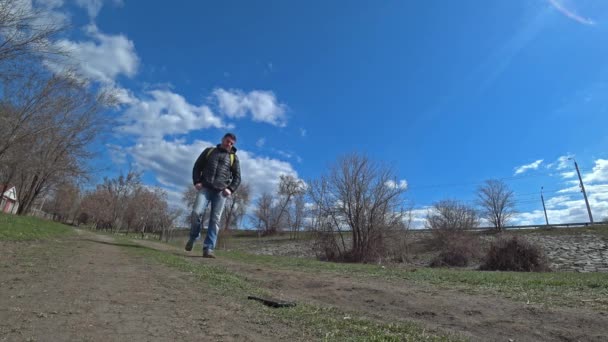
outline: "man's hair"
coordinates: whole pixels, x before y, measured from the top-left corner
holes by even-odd
[[[236,142],[237,140],[236,135],[232,133],[226,133],[222,139],[227,138],[225,137],[229,137],[231,138]]]

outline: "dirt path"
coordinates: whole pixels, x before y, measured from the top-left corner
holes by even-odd
[[[216,341],[260,341],[279,340],[290,337],[291,332],[282,330],[281,326],[268,326],[269,322],[258,322],[236,302],[220,296],[214,296],[199,282],[180,272],[126,252],[126,248],[106,237],[82,234],[76,237],[54,241],[38,242],[0,242],[0,341],[191,341],[195,340]]]
[[[324,306],[331,305],[346,311],[359,313],[370,318],[385,321],[415,321],[433,330],[457,332],[473,340],[491,341],[606,341],[608,334],[608,313],[581,309],[549,309],[535,305],[528,305],[507,300],[490,295],[471,295],[455,290],[437,289],[431,286],[426,287],[405,281],[389,281],[385,279],[371,279],[351,278],[334,274],[301,272],[240,263],[218,257],[214,262],[255,281],[282,298]],[[162,244],[150,242],[143,242],[147,246],[186,255],[182,250]],[[195,262],[197,258],[189,258]]]
[[[117,243],[111,238],[84,233],[74,237],[42,242],[0,242],[0,341],[168,341],[181,340],[238,341],[307,340],[297,328],[275,323],[259,316],[239,300],[216,295],[193,276],[129,252],[133,245]],[[485,295],[471,295],[455,290],[440,290],[403,281],[351,278],[334,274],[301,272],[235,262],[224,258],[213,260],[191,257],[190,262],[203,262],[222,266],[251,280],[279,297],[320,306],[334,306],[343,311],[382,321],[415,321],[433,331],[456,332],[479,341],[603,341],[608,334],[608,316],[604,313],[580,309],[546,309]],[[144,246],[185,256],[192,254],[168,245],[147,241],[139,243]]]

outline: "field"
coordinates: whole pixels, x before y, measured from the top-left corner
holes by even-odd
[[[92,340],[172,341],[177,340],[259,341],[277,340],[454,341],[464,340],[535,341],[571,340],[576,341],[602,341],[608,334],[608,274],[603,272],[553,272],[545,273],[483,272],[472,269],[434,269],[415,264],[381,265],[340,264],[293,256],[261,255],[260,250],[267,254],[294,254],[305,242],[292,243],[287,237],[264,238],[242,235],[227,240],[228,251],[218,251],[218,259],[201,259],[199,245],[190,253],[183,251],[183,240],[168,244],[152,240],[100,234],[36,219],[1,215],[0,220],[0,289],[0,341]],[[251,295],[294,302],[297,306],[288,308],[272,308],[246,298]],[[605,228],[597,228],[597,239],[606,239]],[[541,234],[565,234],[552,230]],[[594,229],[582,234],[596,234]]]

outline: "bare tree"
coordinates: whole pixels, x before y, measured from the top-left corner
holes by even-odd
[[[77,214],[78,208],[80,204],[80,189],[76,184],[69,182],[61,182],[53,190],[53,196],[48,202],[48,209],[44,210],[53,215],[53,218],[62,222],[68,222],[68,220],[75,221],[75,217]]]
[[[83,197],[80,208],[82,221],[86,223],[91,223],[94,229],[102,229],[106,230],[112,228],[113,220],[113,199],[110,193],[99,184],[96,189],[93,191],[86,193]]]
[[[462,234],[462,231],[478,227],[479,223],[479,219],[475,209],[455,200],[442,200],[435,203],[427,214],[426,221],[426,228],[430,229],[437,242],[443,245],[447,244],[456,235]]]
[[[254,215],[257,220],[257,225],[258,231],[263,233],[271,231],[274,220],[272,216],[273,214],[273,198],[270,193],[264,192],[258,199],[256,202],[256,207],[254,213]]]
[[[410,260],[410,234],[412,226],[413,217],[413,205],[410,204],[408,207],[404,208],[400,214],[402,219],[389,229],[386,235],[386,239],[387,257],[395,262],[406,262]]]
[[[194,186],[190,185],[186,187],[186,188],[182,193],[182,200],[186,207],[190,209],[193,207],[198,191]]]
[[[124,222],[125,214],[129,200],[133,193],[141,187],[141,183],[140,174],[133,171],[129,171],[126,176],[121,175],[116,178],[104,178],[104,182],[99,187],[100,191],[107,193],[110,203],[109,202],[111,216],[110,219],[110,223],[113,230],[120,230]]]
[[[27,213],[35,199],[54,184],[69,178],[75,179],[87,176],[86,161],[93,156],[88,146],[108,127],[106,118],[100,113],[107,103],[105,94],[92,94],[83,82],[55,75],[47,82],[42,82],[42,89],[35,86],[31,89],[35,95],[32,103],[36,104],[31,109],[29,100],[25,102],[18,101],[0,108],[10,108],[3,112],[8,115],[2,117],[3,121],[11,123],[0,130],[0,161],[9,149],[17,148],[22,154],[11,154],[19,159],[14,165],[18,168],[15,182],[19,185],[19,214]],[[23,117],[22,113],[30,113]],[[15,117],[11,113],[17,113]]]
[[[276,232],[281,230],[283,226],[289,226],[291,229],[296,218],[291,215],[296,213],[289,209],[294,205],[294,199],[302,196],[306,189],[303,181],[291,175],[281,175],[280,178],[278,193],[278,202],[275,208],[274,223],[273,221],[272,233]],[[297,218],[298,222],[295,223],[299,226],[301,223],[299,218]]]
[[[290,206],[288,214],[288,223],[290,230],[290,239],[298,239],[298,234],[302,229],[304,224],[305,210],[305,201],[304,194],[300,193],[295,196],[293,202]]]
[[[513,191],[501,180],[486,180],[484,184],[478,188],[477,192],[478,202],[481,209],[481,216],[489,221],[494,226],[497,231],[502,231],[503,228],[514,215],[516,213],[515,208],[515,204]]]
[[[176,220],[183,214],[181,209],[170,208],[168,204],[167,193],[159,188],[150,188],[141,184],[137,173],[131,171],[126,175],[111,179],[104,179],[104,183],[97,186],[96,190],[88,193],[82,199],[80,209],[82,217],[94,223],[94,227],[98,229],[110,229],[114,231],[136,232],[143,237],[148,233],[157,234],[159,239],[169,239],[173,230]]]
[[[405,188],[397,186],[395,174],[391,168],[369,160],[367,157],[356,154],[352,154],[340,159],[337,164],[333,166],[328,174],[311,183],[309,195],[316,208],[320,228],[324,239],[328,239],[330,245],[338,248],[331,257],[342,260],[361,261],[372,261],[383,257],[384,252],[384,245],[385,233],[394,227],[402,225],[404,220],[401,195],[405,192]],[[346,247],[345,231],[353,239],[350,248]]]
[[[246,212],[250,199],[250,194],[251,192],[249,184],[242,182],[237,191],[228,198],[220,220],[220,227],[222,227],[219,231],[217,244],[220,248],[225,249],[229,248],[232,228],[237,228]]]
[[[53,44],[52,39],[65,29],[64,23],[56,17],[49,15],[48,11],[38,6],[32,6],[32,1],[12,0],[0,0],[0,78],[6,79],[20,76],[24,69],[24,64],[34,61],[39,63],[42,58],[48,59],[65,54],[58,44]]]
[[[289,209],[295,197],[304,193],[305,189],[305,185],[303,181],[290,175],[281,175],[276,196],[273,196],[267,193],[263,194],[259,199],[257,203],[257,208],[254,214],[258,220],[258,227],[264,235],[270,235],[275,234],[284,228],[289,226]]]
[[[231,195],[223,213],[223,231],[229,231],[234,225],[236,228],[244,216],[250,201],[251,189],[248,183],[241,183],[237,191]]]
[[[159,240],[163,239],[167,242],[172,238],[175,231],[175,226],[179,219],[184,214],[183,209],[175,207],[173,208],[168,208],[166,218],[166,224],[163,224],[161,232],[159,236]]]

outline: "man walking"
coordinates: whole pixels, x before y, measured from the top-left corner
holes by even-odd
[[[227,198],[236,191],[241,181],[240,166],[235,147],[236,137],[233,133],[226,133],[219,144],[215,147],[206,148],[197,159],[194,165],[192,174],[194,186],[198,192],[194,204],[191,216],[191,227],[189,239],[185,247],[185,251],[191,251],[194,243],[199,237],[201,230],[201,216],[206,208],[210,203],[211,209],[206,238],[203,243],[203,257],[215,258],[213,251],[216,244],[220,218]]]

